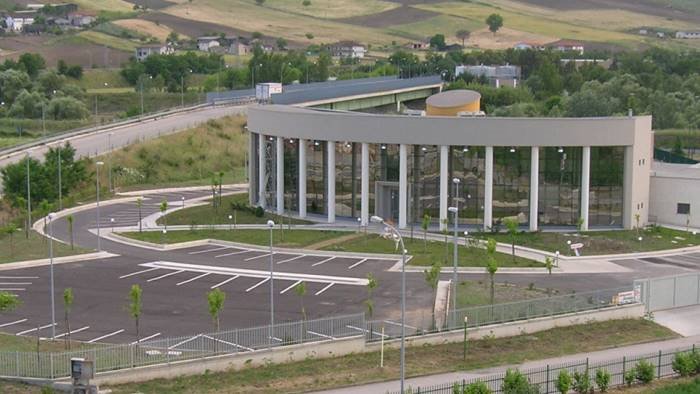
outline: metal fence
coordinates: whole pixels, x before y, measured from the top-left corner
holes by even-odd
[[[567,370],[571,375],[575,372],[583,373],[588,372],[590,377],[591,387],[595,387],[595,374],[597,370],[606,370],[610,375],[609,389],[625,385],[624,376],[626,372],[632,370],[640,361],[645,360],[653,365],[655,378],[659,379],[676,375],[672,368],[672,361],[677,353],[695,351],[695,344],[691,347],[678,349],[671,351],[660,351],[643,355],[627,356],[611,360],[596,362],[591,362],[587,359],[572,362],[521,370],[520,371],[528,380],[531,385],[537,386],[542,394],[558,393],[555,386],[558,375],[563,370]],[[405,392],[427,394],[453,394],[464,393],[466,388],[471,384],[482,382],[486,384],[493,394],[503,393],[502,387],[506,373],[502,372],[482,378],[478,378],[449,382],[431,386],[411,387]],[[387,394],[398,394],[397,392]]]
[[[651,312],[666,309],[695,305],[700,304],[700,273],[689,273],[680,275],[656,278],[637,280],[634,283],[635,292],[639,294],[640,299],[646,306],[647,312]]]
[[[94,360],[96,372],[102,372],[209,357],[218,355],[243,353],[276,347],[344,338],[361,335],[365,324],[364,313],[345,316],[276,324],[273,329],[269,326],[233,330],[216,333],[145,341],[138,343],[108,346],[101,346],[73,351],[45,353],[27,352],[0,352],[0,376],[55,379],[70,376],[70,358],[79,357]]]
[[[412,321],[406,324],[406,335],[419,335],[447,330],[464,329],[464,320],[467,316],[467,328],[474,328],[489,325],[585,311],[595,310],[619,305],[620,301],[615,299],[620,292],[629,292],[631,287],[618,288],[577,293],[499,304],[464,308],[449,312],[444,327],[436,327],[432,321]],[[382,339],[395,338],[400,336],[401,326],[396,324],[386,324],[386,321],[368,321],[365,332],[367,341],[376,341]]]

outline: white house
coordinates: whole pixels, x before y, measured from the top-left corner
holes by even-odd
[[[197,38],[197,46],[200,51],[208,52],[211,48],[220,46],[219,37],[213,36],[205,36]]]
[[[679,39],[700,39],[700,31],[680,31],[676,32],[676,38]]]
[[[356,58],[360,59],[365,57],[366,51],[366,47],[356,42],[352,41],[341,41],[331,45],[330,49],[332,56],[344,58]]]
[[[495,65],[491,66],[483,65],[460,65],[455,67],[455,77],[466,73],[478,77],[484,77],[488,79],[490,84],[495,87],[507,86],[512,87],[517,87],[521,77],[521,70],[520,66],[508,65]]]
[[[7,31],[17,32],[21,32],[25,26],[31,25],[34,23],[35,11],[17,11],[17,12],[5,15],[5,22]]]
[[[151,45],[138,46],[135,50],[135,58],[139,61],[144,61],[148,57],[153,54],[169,55],[174,53],[174,49],[171,45],[165,44],[155,44]]]

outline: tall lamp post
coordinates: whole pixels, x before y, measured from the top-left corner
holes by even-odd
[[[96,198],[97,230],[97,251],[101,253],[101,247],[100,226],[100,187],[99,168],[104,164],[101,160],[96,163]]]
[[[452,180],[455,190],[454,206],[447,209],[454,214],[454,227],[453,244],[454,242],[453,251],[453,279],[452,290],[453,324],[457,324],[456,318],[457,302],[457,283],[458,277],[457,273],[458,259],[458,222],[459,204],[458,200],[459,198],[459,187],[461,182],[460,179],[455,177]]]
[[[108,157],[108,177],[109,191],[113,193],[112,171],[112,159],[110,154]],[[113,148],[111,140],[112,135],[114,134],[113,132],[109,132],[107,135],[108,139],[108,145],[107,147],[108,153],[111,153]]]
[[[28,151],[25,156],[26,164],[26,178],[27,200],[27,214],[26,237],[28,238],[31,225],[31,197],[30,174],[30,155]]]
[[[269,346],[271,350],[274,333],[274,275],[273,252],[273,232],[275,225],[274,221],[268,219],[267,224],[269,229],[270,241],[269,245],[270,261],[270,315],[269,338]]]
[[[382,218],[378,216],[372,216],[370,220],[375,223],[382,223],[385,227],[385,232],[384,237],[392,240],[400,245],[402,253],[401,290],[401,336],[400,359],[400,392],[404,394],[405,374],[405,303],[406,286],[405,273],[406,257],[407,251],[405,247],[403,239],[399,231],[395,227],[388,223]]]
[[[54,340],[56,336],[55,327],[56,329],[55,308],[55,297],[54,284],[53,245],[53,221],[55,214],[50,212],[48,215],[49,223],[48,221],[49,243],[50,274],[51,310],[52,326],[52,340]]]
[[[59,207],[59,211],[62,210],[62,178],[61,165],[62,167],[61,158],[61,145],[59,145],[57,151],[57,155],[58,177],[58,187]]]

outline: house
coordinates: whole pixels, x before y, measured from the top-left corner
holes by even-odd
[[[513,46],[513,49],[518,50],[531,50],[529,49],[543,50],[544,48],[542,45],[534,43],[526,42],[519,42]]]
[[[153,54],[168,55],[174,53],[174,49],[171,45],[167,44],[154,44],[148,45],[140,46],[135,49],[135,58],[139,61],[144,61],[148,57]]]
[[[228,53],[234,55],[239,56],[246,55],[252,52],[252,47],[249,45],[244,43],[240,40],[235,40],[230,42],[228,46]]]
[[[19,11],[7,14],[4,18],[5,20],[6,30],[9,32],[22,32],[24,27],[28,26],[33,24],[35,19],[36,13],[35,11]]]
[[[216,36],[204,36],[197,38],[197,45],[199,50],[202,51],[207,52],[211,50],[211,48],[221,46],[219,41],[220,37]]]
[[[640,29],[638,33],[640,35],[648,35],[648,30],[646,29]]]
[[[657,37],[658,38],[662,39],[666,37],[666,34],[663,32],[658,32],[656,33]]]
[[[73,26],[72,25],[69,19],[65,18],[57,17],[58,18],[48,19],[47,20],[48,23],[62,28],[67,28],[71,26]]]
[[[95,17],[93,16],[80,13],[70,13],[66,16],[72,26],[77,27],[85,27],[95,22]]]
[[[335,57],[346,58],[359,59],[364,58],[366,51],[367,51],[365,46],[356,42],[352,41],[340,41],[330,46],[331,55]]]
[[[700,39],[700,31],[677,31],[675,37],[678,39]]]
[[[428,42],[424,41],[414,41],[416,42],[411,42],[405,45],[406,48],[414,50],[425,50],[429,49],[430,46]]]
[[[584,44],[580,42],[571,40],[560,40],[548,44],[547,46],[552,49],[556,51],[567,52],[577,52],[582,55],[585,49]]]
[[[503,86],[516,87],[518,86],[521,78],[521,67],[510,65],[478,65],[474,66],[466,65],[460,65],[455,68],[455,77],[466,73],[478,77],[483,77],[488,79],[491,85],[497,88]]]

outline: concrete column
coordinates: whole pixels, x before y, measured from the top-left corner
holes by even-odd
[[[363,226],[367,226],[369,222],[369,147],[367,143],[362,143],[361,160],[361,223]]]
[[[582,149],[582,167],[581,190],[581,218],[583,221],[581,227],[581,231],[587,231],[589,228],[589,204],[590,182],[590,146],[584,146]]]
[[[256,166],[253,162],[253,158],[255,157],[255,141],[258,137],[258,134],[252,133],[251,131],[249,141],[248,158],[247,156],[248,162],[247,164],[248,168],[248,174],[247,174],[249,182],[249,205],[254,206],[258,197],[255,193],[255,189],[257,185],[252,185],[254,178],[254,171],[256,171]]]
[[[336,194],[335,175],[336,175],[335,152],[335,141],[327,141],[326,145],[327,147],[327,199],[327,213],[328,223],[335,223]]]
[[[399,185],[399,228],[406,228],[407,224],[407,200],[408,188],[407,179],[408,175],[407,160],[407,145],[401,143],[400,148],[400,162]]]
[[[493,165],[493,147],[488,145],[485,149],[485,174],[484,197],[484,231],[488,231],[493,223],[492,211],[493,193],[493,174],[494,170]]]
[[[284,139],[281,137],[277,137],[276,142],[276,204],[277,212],[280,216],[284,214]]]
[[[259,194],[258,199],[258,205],[263,208],[267,207],[266,206],[266,173],[265,169],[266,165],[266,142],[264,134],[259,134],[258,171],[258,175],[259,181],[258,190]]]
[[[530,198],[529,231],[538,231],[538,203],[539,181],[539,147],[533,146],[531,149],[531,163],[530,186]]]
[[[303,139],[298,139],[299,147],[299,158],[298,168],[299,172],[298,177],[299,178],[298,185],[299,190],[298,195],[299,202],[298,213],[300,218],[306,218],[306,207],[307,203],[306,194],[307,172],[306,168],[307,168],[306,156],[307,140]]]
[[[445,230],[447,225],[446,221],[448,213],[448,195],[449,191],[448,184],[449,186],[448,171],[448,160],[449,146],[440,146],[440,205],[439,209],[440,231]]]

